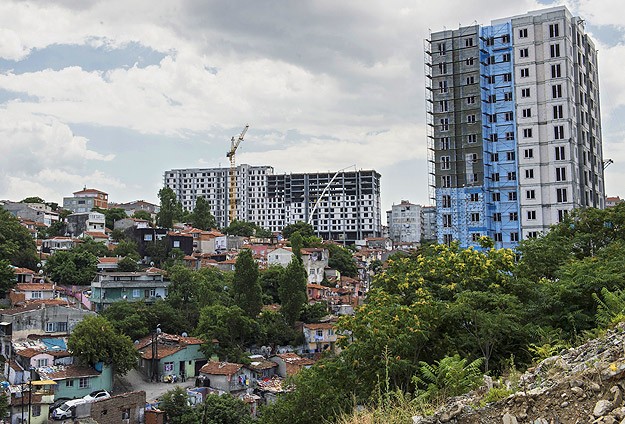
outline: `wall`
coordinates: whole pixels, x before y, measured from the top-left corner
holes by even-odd
[[[142,422],[144,417],[144,408],[146,400],[146,395],[145,391],[136,391],[114,396],[108,399],[101,400],[91,404],[90,412],[90,416],[100,424],[117,424],[126,422],[131,423]],[[125,418],[129,421],[124,421]]]

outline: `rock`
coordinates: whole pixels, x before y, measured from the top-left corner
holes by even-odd
[[[602,417],[609,413],[613,408],[613,406],[611,402],[607,400],[599,400],[595,405],[593,412],[594,417]]]
[[[451,409],[444,412],[443,412],[439,418],[439,422],[445,423],[450,421],[462,412],[463,407],[462,403],[458,402]]]
[[[584,392],[582,388],[577,386],[571,388],[571,392],[577,396],[578,397],[580,397],[584,395]]]
[[[503,424],[518,424],[518,422],[515,416],[510,414],[511,413],[506,413],[503,417]]]
[[[591,382],[589,385],[589,387],[592,391],[597,392],[601,391],[601,386],[598,384],[594,382]]]
[[[613,407],[619,407],[622,403],[623,401],[623,397],[621,391],[619,387],[615,385],[611,387],[610,392],[613,396],[612,403]]]
[[[532,424],[549,424],[549,420],[548,422],[545,418],[539,418],[535,420],[534,420]]]
[[[584,382],[580,380],[576,379],[569,381],[569,386],[572,388],[581,388],[584,386]]]
[[[484,375],[483,378],[484,384],[488,390],[491,390],[493,387],[493,381],[492,377],[488,376],[489,375]]]
[[[569,402],[567,401],[565,401],[561,403],[560,406],[560,407],[565,408],[569,406]]]
[[[413,416],[412,418],[413,424],[418,424],[422,422],[424,418],[422,417],[424,416]]]
[[[625,407],[620,407],[613,410],[612,413],[618,420],[621,420],[625,418]]]

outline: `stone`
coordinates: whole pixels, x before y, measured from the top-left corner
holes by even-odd
[[[599,400],[596,404],[593,410],[593,415],[596,417],[602,417],[609,413],[613,408],[613,406],[611,402],[607,400]]]
[[[418,424],[422,422],[424,418],[422,417],[424,416],[413,416],[412,418],[413,424]]]
[[[584,386],[584,382],[580,380],[576,379],[569,381],[569,386],[572,388],[581,388]]]
[[[544,417],[543,419],[542,417],[535,420],[534,420],[532,424],[549,424],[549,420],[548,422]]]
[[[493,387],[493,381],[492,377],[488,376],[489,375],[484,375],[483,378],[484,384],[488,390],[491,390]]]
[[[518,424],[518,422],[515,416],[510,414],[511,413],[506,413],[503,417],[503,424]]]
[[[565,408],[569,406],[569,402],[567,401],[565,401],[561,403],[560,406],[560,407]]]
[[[612,414],[619,420],[621,420],[625,418],[625,407],[618,407],[612,411]]]
[[[584,394],[583,388],[575,386],[577,387],[571,387],[571,392],[578,397],[582,397]]]
[[[611,393],[613,397],[612,402],[613,407],[617,407],[621,405],[623,402],[623,397],[621,391],[619,387],[615,385],[610,388],[610,393]]]

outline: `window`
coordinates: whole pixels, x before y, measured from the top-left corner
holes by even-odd
[[[450,146],[450,138],[448,137],[442,137],[439,142],[440,148],[440,150],[449,150]]]
[[[556,146],[555,149],[555,159],[558,160],[566,160],[565,153],[565,146]]]
[[[509,62],[511,61],[511,57],[510,53],[504,53],[502,56],[502,62]]]
[[[527,28],[521,28],[523,29],[519,29],[519,38],[527,38],[528,36],[528,32]]]
[[[474,76],[470,76],[466,78],[466,85],[473,85],[475,82],[475,78]]]
[[[565,220],[565,219],[568,215],[568,210],[558,210],[558,221],[561,222]]]
[[[494,182],[498,182],[500,180],[499,173],[493,173],[491,176],[492,181]]]
[[[139,289],[133,289],[133,298],[137,298],[141,296],[141,290]]]
[[[440,121],[441,131],[448,131],[449,129],[449,119],[447,118],[441,118]]]
[[[445,208],[450,208],[451,206],[451,196],[449,195],[443,195],[442,198],[442,207]]]
[[[527,213],[527,219],[530,220],[535,220],[536,218],[536,211],[534,210],[528,210]]]
[[[453,236],[450,234],[444,234],[443,237],[443,243],[447,245],[450,245],[453,241]]]
[[[513,119],[513,112],[508,111],[510,112],[504,112],[504,120],[507,121],[512,121]]]
[[[446,100],[441,100],[443,101],[439,101],[439,110],[442,112],[447,112],[448,110],[448,101]]]
[[[496,162],[499,160],[499,157],[498,153],[491,153],[491,161]]]
[[[527,58],[529,55],[529,49],[527,48],[521,48],[519,51],[521,59],[522,58]]]
[[[446,74],[447,72],[447,63],[439,63],[439,73],[442,74]]]
[[[554,126],[554,137],[557,141],[558,140],[564,139],[564,126],[560,125],[558,126]]]
[[[498,140],[498,134],[494,133],[496,134],[491,134],[489,138],[491,142],[497,142]]]
[[[503,81],[506,82],[511,82],[512,80],[512,75],[511,73],[507,73],[503,75]]]
[[[509,220],[512,221],[518,221],[518,212],[510,212],[509,215]]]
[[[550,24],[549,27],[549,34],[550,38],[558,37],[559,35],[559,24],[555,23],[557,24]]]
[[[441,156],[441,165],[440,169],[443,170],[449,170],[450,168],[450,156]]]
[[[530,93],[530,88],[524,88],[522,89],[521,90],[521,96],[522,98],[526,98],[530,97],[531,91]]]
[[[474,59],[475,58],[471,57],[467,59],[466,60],[466,65],[469,66],[473,65],[474,63]]]
[[[153,240],[152,235],[153,234],[145,234],[144,237],[144,241],[151,241]]]
[[[498,192],[494,192],[496,193],[492,193],[492,200],[493,202],[498,201],[500,201],[500,193]]]
[[[523,134],[524,138],[532,138],[532,128],[525,128],[527,129],[523,129]]]
[[[535,190],[531,189],[532,190],[526,190],[526,198],[529,199],[535,199]]]
[[[475,123],[476,121],[476,115],[474,114],[472,114],[467,116],[467,123]]]
[[[473,45],[473,38],[466,38],[465,41],[465,47],[472,47]]]
[[[556,65],[551,65],[551,77],[554,78],[560,78],[561,76],[561,65],[559,64],[554,64]]]
[[[506,132],[505,135],[505,139],[508,140],[514,140],[514,132]]]
[[[442,187],[445,188],[450,188],[451,186],[451,176],[447,175],[446,176],[442,176],[441,179]]]
[[[520,75],[522,78],[529,77],[529,68],[522,68],[520,71]]]
[[[497,222],[501,222],[501,213],[494,213],[493,216],[493,221]]]
[[[74,383],[74,380],[73,379],[69,379],[65,381],[65,386],[68,387],[73,387]]]
[[[536,231],[529,231],[528,234],[528,238],[538,238],[538,232]]]
[[[512,101],[512,94],[511,92],[508,92],[504,93],[504,101]]]
[[[557,106],[553,106],[553,119],[562,119],[563,117],[563,106],[561,105],[555,105]]]
[[[561,98],[562,96],[562,86],[561,84],[557,84],[557,85],[552,86],[552,98]]]
[[[438,43],[437,47],[438,47],[439,56],[440,55],[445,55],[446,53],[446,47],[445,43]]]
[[[439,92],[443,94],[448,92],[448,83],[445,79],[445,81],[439,81]]]
[[[467,98],[467,104],[475,104],[475,96],[470,96],[468,97]]]
[[[164,362],[163,367],[164,371],[167,372],[173,372],[174,370],[174,363],[172,362]],[[321,330],[321,334],[318,333],[320,330],[317,330],[317,334],[318,336],[322,337],[323,335],[323,331]]]
[[[527,108],[522,110],[522,114],[523,118],[528,118],[532,116],[531,109],[532,108]]]
[[[88,377],[81,377],[79,380],[79,388],[89,388],[90,386],[90,378]]]
[[[508,193],[508,200],[511,201],[516,201],[517,199],[517,195],[516,191],[513,191]]]
[[[558,44],[554,44],[550,45],[550,54],[551,58],[561,57],[560,56],[560,45]]]
[[[174,240],[173,243],[173,248],[180,248],[180,241],[176,240]]]
[[[478,155],[476,153],[466,154],[467,161],[470,163],[476,163],[478,159]]]
[[[496,94],[491,94],[493,95],[489,95],[488,99],[488,103],[495,103],[497,102],[497,98]]]
[[[477,141],[477,135],[475,134],[469,134],[467,137],[467,142],[470,143],[476,143]]]
[[[525,149],[524,152],[524,157],[530,159],[528,158],[533,158],[533,149]]]
[[[481,234],[479,233],[472,233],[471,235],[473,243],[474,242],[478,242],[481,236]]]
[[[506,34],[505,33],[502,37],[502,44],[503,42],[505,44],[510,43],[510,35]]]
[[[444,214],[442,215],[443,223],[443,227],[444,227],[448,228],[452,226],[452,219],[451,214]]]
[[[562,167],[558,167],[557,169],[556,167],[556,181],[566,181],[566,168]]]
[[[526,169],[525,172],[525,177],[528,179],[533,179],[534,177],[534,169]]]
[[[502,242],[502,233],[495,233],[494,236],[494,241],[497,242]]]
[[[514,151],[511,151],[506,153],[506,157],[508,161],[512,161],[515,160],[515,156],[516,156]]]
[[[48,359],[46,358],[42,359],[37,359],[37,367],[43,367],[48,366]]]
[[[567,198],[567,189],[565,188],[559,188],[557,189],[556,190],[556,201],[559,203],[563,203],[568,201]]]
[[[480,220],[480,214],[475,212],[473,213],[471,213],[471,221],[474,222],[479,222]]]
[[[510,241],[513,242],[518,242],[519,240],[519,236],[518,232],[511,232],[510,235]]]
[[[32,404],[31,406],[31,410],[30,414],[35,417],[37,417],[41,415],[41,405],[39,404]]]
[[[479,201],[479,193],[471,193],[470,196],[470,201],[474,202]]]
[[[517,179],[516,176],[516,172],[508,172],[507,175],[507,177],[509,181],[513,181]]]

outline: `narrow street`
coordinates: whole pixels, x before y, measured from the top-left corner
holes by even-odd
[[[117,394],[129,391],[138,391],[142,390],[146,392],[146,401],[150,403],[158,399],[166,392],[178,386],[185,388],[189,388],[194,387],[195,382],[195,378],[189,378],[186,382],[172,383],[157,383],[146,381],[142,375],[137,371],[133,369],[126,376],[117,378],[114,390],[114,394]]]

